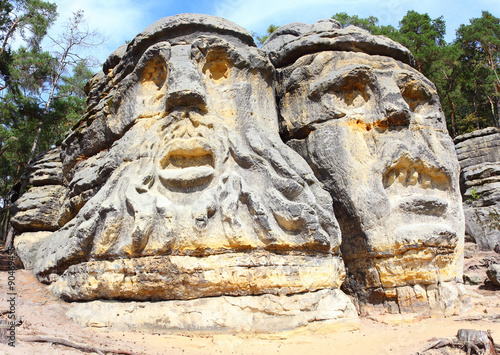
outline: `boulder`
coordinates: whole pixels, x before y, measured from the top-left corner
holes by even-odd
[[[496,286],[500,287],[500,264],[491,264],[488,268],[486,272],[487,275],[490,281]]]

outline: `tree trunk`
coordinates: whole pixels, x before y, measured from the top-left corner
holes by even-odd
[[[490,103],[492,115],[493,121],[495,126],[498,126],[495,111],[495,101],[492,97],[488,96],[487,96]],[[496,99],[497,102],[498,100],[498,98],[494,98]]]
[[[449,97],[450,104],[452,109],[451,114],[451,120],[452,138],[456,138],[455,115],[456,108],[454,103]]]
[[[13,248],[14,234],[14,230],[13,228],[10,224],[9,229],[5,243],[4,250],[7,251]]]
[[[479,119],[477,107],[476,97],[474,97],[473,102],[474,110],[474,114],[476,122],[476,128],[479,129],[480,129]]]
[[[43,124],[43,119],[39,124],[37,130],[37,131],[30,153],[29,159],[27,165],[31,164],[35,156],[36,152],[36,150],[40,136]],[[45,111],[44,114],[46,113]]]
[[[0,239],[2,242],[6,240],[7,235],[9,227],[10,217],[10,211],[8,207],[5,207],[5,209],[2,213],[2,218],[0,234]]]
[[[500,101],[498,96],[496,97],[495,97],[497,112],[498,117],[497,120],[495,120],[496,127],[500,128]]]

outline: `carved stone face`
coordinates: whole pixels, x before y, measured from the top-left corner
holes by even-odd
[[[146,213],[150,231],[141,230],[141,240],[136,247],[122,241],[131,233],[123,231],[117,234],[114,222],[103,223],[103,231],[100,238],[94,239],[93,257],[106,257],[124,252],[128,255],[153,255],[159,252],[202,255],[227,250],[249,250],[259,248],[292,250],[306,245],[310,249],[329,253],[331,248],[329,236],[320,224],[321,217],[309,206],[298,203],[308,201],[306,177],[297,176],[298,180],[294,181],[296,157],[292,151],[282,146],[288,152],[278,153],[280,144],[276,133],[266,133],[266,127],[278,127],[270,83],[271,68],[256,48],[238,48],[217,37],[202,37],[191,44],[171,45],[167,42],[157,43],[145,51],[136,69],[138,80],[126,95],[133,98],[118,111],[118,115],[133,113],[137,118],[134,125],[112,149],[119,150],[130,163],[123,168],[129,171],[119,178],[130,177],[123,203],[123,215],[131,207],[137,214]],[[251,55],[256,63],[250,63]],[[120,223],[123,229],[123,216]]]
[[[87,300],[99,298],[143,299],[185,299],[225,294],[244,295],[267,293],[296,293],[326,288],[339,288],[344,276],[343,267],[339,256],[340,232],[334,216],[329,195],[323,190],[305,161],[281,141],[278,134],[277,115],[272,87],[273,69],[265,54],[257,48],[242,44],[239,38],[222,35],[215,30],[168,40],[160,36],[154,41],[146,41],[146,47],[137,49],[134,41],[121,63],[107,75],[118,82],[109,90],[111,111],[104,122],[112,132],[118,126],[124,132],[95,164],[100,167],[115,166],[114,170],[94,197],[85,204],[74,219],[56,234],[63,246],[61,250],[43,251],[51,258],[40,261],[35,269],[40,277],[55,273],[63,274],[54,285],[55,293],[69,300]],[[80,173],[75,173],[70,188],[77,189]]]
[[[414,69],[391,58],[350,52],[326,51],[303,56],[290,66],[280,69],[280,112],[292,139],[289,143],[304,155],[333,197],[336,215],[341,226],[343,235],[342,250],[349,271],[361,283],[371,287],[391,287],[449,281],[459,277],[459,264],[464,231],[458,180],[458,168],[452,141],[447,133],[438,95],[432,83]]]

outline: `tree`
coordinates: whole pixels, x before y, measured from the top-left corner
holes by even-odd
[[[8,70],[11,59],[10,54],[11,50],[10,45],[13,39],[18,35],[25,41],[27,48],[38,50],[41,42],[47,33],[48,28],[53,24],[57,16],[56,5],[51,3],[39,0],[22,0],[12,1],[0,0],[0,9],[2,13],[0,16],[0,91],[5,89],[9,85],[10,79],[10,74]]]
[[[342,28],[344,28],[351,25],[359,27],[364,29],[368,31],[373,34],[378,34],[381,28],[377,25],[379,21],[377,17],[371,16],[367,18],[360,18],[356,15],[351,16],[344,12],[335,14],[331,18],[336,20],[341,24]]]
[[[464,72],[468,73],[469,84],[467,88],[467,92],[472,99],[474,104],[474,112],[477,117],[491,117],[491,124],[500,128],[500,80],[499,76],[500,70],[500,19],[492,15],[488,11],[483,11],[480,18],[471,19],[469,25],[461,25],[457,32],[457,36],[456,43],[461,47],[464,52],[461,59],[464,68]],[[490,111],[489,115],[484,112],[485,108]]]
[[[90,32],[84,20],[83,10],[78,10],[73,16],[66,25],[66,31],[56,40],[52,39],[55,45],[59,46],[60,51],[56,52],[56,58],[58,62],[50,82],[50,87],[47,99],[45,103],[44,111],[42,118],[39,122],[36,135],[33,142],[28,163],[31,163],[36,154],[37,147],[41,132],[44,126],[45,118],[49,112],[50,106],[55,96],[62,77],[68,67],[75,66],[79,63],[86,63],[90,61],[90,57],[82,59],[76,50],[87,47],[97,46],[103,43],[102,37],[95,31]]]
[[[445,44],[444,37],[446,32],[445,22],[442,16],[436,19],[431,19],[428,14],[421,14],[410,9],[400,22],[398,31],[387,32],[382,34],[384,34],[408,48],[412,53],[415,59],[415,68],[426,76],[432,79],[434,73],[432,64],[436,61],[440,59],[440,50]]]
[[[276,29],[280,27],[272,24],[267,28],[266,34],[262,36],[258,36],[257,34],[253,34],[254,37],[256,41],[259,46],[262,46],[263,44]]]
[[[38,47],[22,47],[12,53],[12,60],[8,68],[11,78],[8,88],[1,98],[0,115],[0,157],[8,168],[0,169],[0,189],[3,206],[11,204],[12,188],[15,184],[21,193],[25,190],[27,181],[20,178],[26,166],[30,164],[38,152],[48,149],[56,143],[60,143],[65,133],[73,123],[86,109],[83,87],[92,74],[89,67],[93,62],[92,57],[85,57],[80,54],[82,49],[100,44],[103,40],[97,32],[89,30],[85,23],[82,10],[75,13],[67,24],[65,32],[56,39],[50,38],[57,50],[51,53],[42,50]],[[11,247],[13,239],[13,229],[10,227],[5,248]]]

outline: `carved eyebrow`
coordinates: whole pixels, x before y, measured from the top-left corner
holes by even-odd
[[[170,59],[171,51],[171,46],[169,42],[158,42],[150,47],[144,52],[136,66],[136,71],[140,71],[144,69],[148,63],[150,61],[156,58],[161,57],[166,63]]]
[[[234,54],[240,55],[240,54],[237,48],[229,42],[224,39],[218,37],[206,36],[202,36],[192,43],[192,51],[198,49],[205,56],[209,50],[216,48],[223,49],[229,53]]]
[[[364,85],[373,83],[375,79],[371,67],[367,66],[358,66],[354,67],[350,66],[350,67],[341,68],[341,70],[331,72],[326,78],[311,84],[308,96],[312,100],[320,98],[323,93],[327,91],[340,91],[344,90],[351,80],[360,82]]]
[[[403,94],[411,94],[419,96],[423,98],[432,98],[434,89],[432,85],[425,80],[422,80],[422,78],[412,73],[403,73],[398,76],[397,81],[398,86]],[[413,84],[411,88],[411,92],[405,92],[409,88],[408,84],[411,82]]]
[[[219,49],[224,51],[227,53],[227,57],[235,67],[242,67],[249,64],[249,59],[244,49],[238,47],[226,40],[219,37],[211,36],[202,36],[192,43],[191,48],[191,52],[195,59],[199,61],[201,59],[200,56],[206,57],[211,51]]]

